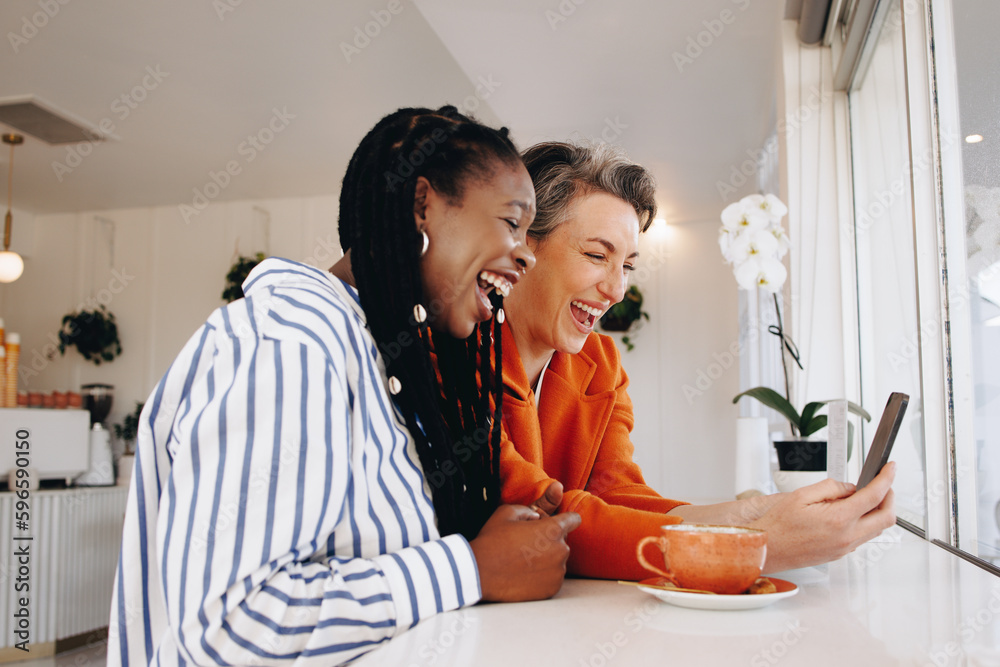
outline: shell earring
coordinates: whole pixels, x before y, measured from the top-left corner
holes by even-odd
[[[426,322],[427,316],[426,310],[422,305],[418,303],[413,308],[412,316],[414,321],[417,325],[419,327]],[[421,258],[426,254],[430,244],[430,240],[425,230],[420,229],[420,233],[422,237],[422,247],[420,253]]]

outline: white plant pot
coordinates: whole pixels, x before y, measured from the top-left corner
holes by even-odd
[[[130,484],[133,470],[135,457],[134,454],[127,454],[120,457],[118,461],[118,466],[116,484],[120,486],[126,486]]]
[[[803,487],[820,482],[828,478],[828,471],[792,471],[774,470],[773,475],[774,483],[780,492],[791,492]]]
[[[748,491],[756,490],[764,494],[771,493],[770,444],[767,417],[739,417],[736,422],[735,461],[735,484],[734,491],[737,496]]]

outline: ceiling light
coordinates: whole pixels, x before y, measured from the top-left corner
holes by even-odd
[[[4,234],[4,250],[0,252],[0,282],[7,283],[13,282],[21,276],[24,266],[22,258],[15,252],[9,250],[11,237],[12,219],[11,203],[12,199],[13,161],[14,147],[22,143],[24,139],[22,135],[10,133],[2,135],[2,141],[10,145],[10,159],[8,169],[8,209],[5,217]]]
[[[966,143],[972,144],[982,142],[984,138],[981,134],[971,134],[965,137]]]

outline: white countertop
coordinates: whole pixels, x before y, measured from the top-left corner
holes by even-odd
[[[569,579],[553,600],[515,604],[482,604],[431,618],[353,663],[359,667],[390,665],[466,666],[471,665],[606,667],[610,665],[748,665],[758,667],[777,665],[843,666],[882,665],[1000,665],[1000,578],[995,576],[897,527],[845,558],[824,566],[775,575],[798,584],[799,594],[760,609],[740,611],[701,611],[670,606],[633,587],[606,581]]]

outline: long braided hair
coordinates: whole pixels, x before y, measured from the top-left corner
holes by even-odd
[[[432,342],[426,324],[416,320],[414,306],[420,304],[434,315],[441,304],[426,302],[421,280],[420,259],[423,238],[414,221],[416,178],[423,176],[452,203],[461,203],[465,188],[489,176],[497,166],[521,164],[521,158],[504,129],[496,131],[459,114],[453,106],[439,109],[402,109],[383,118],[361,141],[346,170],[340,197],[339,239],[345,252],[351,250],[351,265],[369,329],[383,354],[388,377],[398,379],[401,389],[393,399],[416,443],[416,449],[429,484],[441,534],[461,533],[472,540],[498,505],[502,359],[501,328],[495,317],[480,324],[468,339],[460,340],[436,330]],[[502,303],[495,291],[490,297],[496,313]]]

